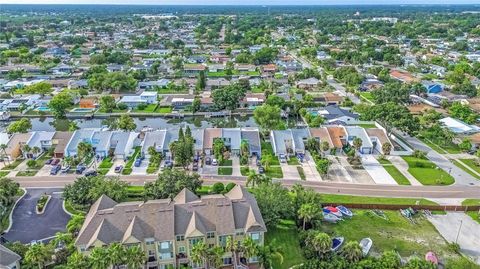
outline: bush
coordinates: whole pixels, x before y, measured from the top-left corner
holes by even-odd
[[[223,192],[225,188],[223,183],[219,182],[215,183],[212,187],[212,192],[216,194],[219,194]]]
[[[247,165],[248,163],[248,156],[244,155],[242,155],[240,159],[240,164],[243,165]]]
[[[35,160],[31,159],[29,160],[28,160],[26,164],[28,168],[35,168],[37,166],[37,162]]]
[[[122,110],[124,110],[128,108],[128,106],[124,103],[118,103],[117,105],[117,109]]]
[[[421,159],[426,159],[426,154],[427,156],[426,152],[416,149],[415,151],[414,149],[413,156],[413,157]]]
[[[231,182],[227,184],[225,188],[226,191],[228,192],[236,186],[236,184],[232,182]]]
[[[146,109],[147,105],[148,104],[142,103],[140,104],[136,107],[138,110],[142,110]]]

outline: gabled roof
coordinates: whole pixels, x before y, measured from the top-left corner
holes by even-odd
[[[194,193],[189,190],[185,188],[176,195],[173,199],[174,200],[176,204],[184,204],[189,203],[194,201],[198,201],[200,198],[194,194]]]
[[[12,264],[20,260],[21,258],[22,257],[4,246],[0,244],[0,268],[6,268]]]
[[[194,211],[191,216],[190,221],[185,232],[185,236],[188,237],[194,237],[199,236],[206,235],[207,231],[207,230],[199,214],[195,211]]]

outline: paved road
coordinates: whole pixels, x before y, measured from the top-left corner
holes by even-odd
[[[455,185],[471,186],[470,185],[480,186],[480,180],[478,180],[451,162],[444,156],[429,147],[421,141],[415,137],[403,136],[403,137],[414,149],[418,149],[427,152],[427,158],[445,171],[453,176],[455,180]]]
[[[51,237],[60,231],[64,231],[70,216],[64,212],[62,205],[63,201],[60,193],[54,193],[63,190],[59,188],[51,188],[47,189],[44,188],[40,189],[27,189],[26,195],[17,203],[12,216],[13,222],[11,229],[3,236],[8,240],[12,242],[17,241],[24,243],[29,243],[33,240],[39,240]],[[52,196],[43,214],[36,214],[36,204],[38,200],[43,193],[51,194]]]
[[[342,194],[387,197],[435,198],[480,198],[480,186],[474,186],[402,186],[362,184],[340,183],[313,181],[303,181],[288,179],[277,180],[282,183],[285,187],[291,187],[296,184],[301,184],[306,187],[309,187],[320,193]],[[64,175],[66,176],[44,177],[15,177],[14,180],[18,182],[24,187],[62,187],[73,182],[77,176],[74,175]],[[218,182],[233,182],[239,184],[245,184],[245,177],[219,176],[204,176],[203,180],[207,184],[212,184]],[[134,176],[121,176],[121,179],[134,185],[142,185],[146,182],[152,181],[156,179],[156,175]]]

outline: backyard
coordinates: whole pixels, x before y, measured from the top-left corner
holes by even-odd
[[[286,269],[302,263],[306,260],[303,257],[301,248],[300,248],[298,235],[297,228],[294,221],[290,220],[281,220],[279,224],[277,224],[275,228],[269,228],[266,234],[265,243],[268,244],[274,244],[281,248],[283,259],[283,263],[280,264],[280,262],[278,258],[274,260],[273,267],[271,268],[280,269]]]
[[[408,163],[409,167],[408,171],[423,185],[450,185],[454,183],[453,177],[430,161],[426,159],[422,159],[411,156],[403,156],[402,158]]]

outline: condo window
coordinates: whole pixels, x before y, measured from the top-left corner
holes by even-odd
[[[176,237],[176,241],[184,241],[185,240],[184,235],[177,235]]]
[[[215,238],[215,232],[207,232],[207,238]]]

